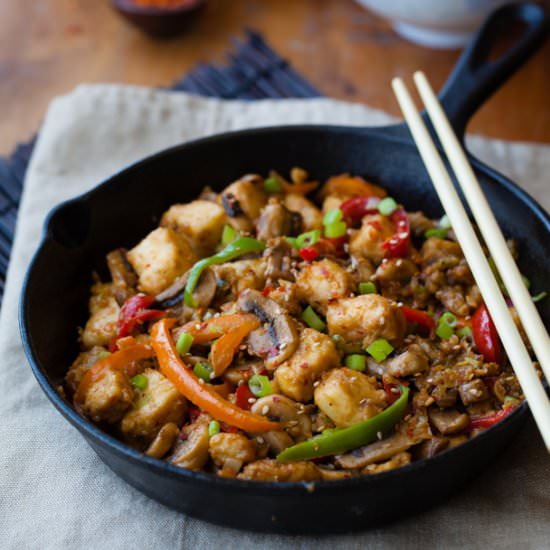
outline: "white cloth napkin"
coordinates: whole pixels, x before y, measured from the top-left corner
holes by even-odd
[[[149,499],[116,477],[96,456],[83,439],[51,406],[35,381],[23,353],[19,336],[17,306],[24,272],[37,245],[45,215],[54,204],[85,191],[124,165],[164,148],[200,136],[246,127],[306,122],[357,125],[378,125],[392,121],[387,115],[362,106],[325,99],[246,102],[227,102],[132,87],[98,85],[78,87],[73,93],[55,100],[48,111],[26,180],[0,322],[0,545],[4,549],[111,548],[115,549],[160,548],[254,549],[261,548],[416,548],[547,548],[550,544],[550,461],[531,422],[500,460],[458,494],[431,511],[371,532],[335,537],[289,537],[255,534],[217,527],[179,514]],[[480,157],[518,181],[548,208],[550,204],[550,193],[545,188],[550,170],[549,147],[472,138],[469,145]]]

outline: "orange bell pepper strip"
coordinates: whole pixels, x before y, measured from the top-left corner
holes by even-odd
[[[283,180],[280,181],[282,190],[285,193],[295,193],[304,195],[309,193],[317,188],[319,184],[315,181],[308,182],[304,182],[292,184]]]
[[[373,196],[382,198],[387,195],[386,191],[382,188],[366,181],[362,178],[357,176],[351,176],[348,174],[341,174],[343,175],[334,176],[328,179],[321,191],[323,198],[329,195],[354,196]]]
[[[280,423],[273,422],[262,416],[243,410],[221,396],[210,386],[201,382],[189,367],[184,364],[176,350],[170,330],[175,320],[166,318],[156,322],[151,331],[152,344],[158,360],[161,373],[168,378],[185,397],[198,407],[211,415],[215,419],[248,432],[258,433],[275,430],[279,430],[284,426]]]
[[[90,386],[101,379],[106,373],[110,369],[119,371],[128,369],[130,365],[136,361],[150,358],[154,355],[153,350],[150,346],[142,344],[134,344],[117,351],[98,361],[88,370],[82,379],[74,396],[75,403],[83,403],[87,392]],[[127,374],[132,375],[128,371]]]
[[[241,342],[250,332],[260,326],[260,320],[253,316],[245,319],[235,328],[222,336],[214,342],[211,349],[210,358],[213,370],[216,377],[221,375],[231,364]]]
[[[188,332],[193,338],[193,344],[204,344],[216,339],[233,330],[238,326],[254,322],[258,322],[258,318],[254,314],[240,313],[223,315],[219,317],[214,317],[202,322],[192,321],[185,324],[178,332]]]

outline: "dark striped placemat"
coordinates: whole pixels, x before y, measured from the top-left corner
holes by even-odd
[[[257,32],[247,30],[244,39],[234,39],[225,64],[220,66],[204,63],[199,64],[189,73],[176,82],[170,89],[199,95],[229,99],[239,99],[252,100],[266,98],[303,98],[320,97],[320,93],[290,66],[288,62],[276,53]],[[28,164],[36,139],[34,137],[30,142],[18,145],[9,158],[0,158],[0,301],[3,295],[6,272],[8,265],[23,182]]]

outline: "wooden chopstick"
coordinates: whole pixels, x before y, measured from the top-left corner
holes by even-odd
[[[455,234],[482,295],[522,389],[547,448],[550,453],[550,402],[534,367],[528,352],[510,313],[501,291],[462,203],[440,156],[424,123],[421,118],[405,85],[400,78],[395,78],[392,82],[393,89],[418,149],[446,213],[449,217]]]

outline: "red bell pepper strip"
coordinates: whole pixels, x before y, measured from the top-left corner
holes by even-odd
[[[236,405],[242,409],[246,410],[250,410],[252,406],[252,402],[250,400],[255,398],[254,394],[251,391],[247,383],[242,383],[237,389],[235,393],[236,401],[235,400]]]
[[[417,325],[425,329],[428,333],[432,334],[435,329],[436,324],[434,319],[427,312],[419,310],[405,306],[401,306],[400,308],[406,319],[408,323]]]
[[[243,410],[223,397],[209,384],[204,384],[182,360],[176,349],[170,330],[174,326],[175,320],[165,318],[154,324],[151,333],[151,343],[157,357],[161,373],[169,379],[179,391],[183,395],[195,405],[211,415],[214,419],[234,426],[248,432],[263,432],[281,429],[283,424],[276,422],[269,421],[266,417]]]
[[[154,301],[154,297],[143,294],[137,294],[127,299],[121,308],[117,328],[117,339],[122,338],[133,333],[136,328],[147,321],[155,320],[163,316],[165,312],[161,310],[148,309]]]
[[[472,417],[470,425],[471,429],[484,428],[488,428],[496,424],[509,415],[517,406],[516,404],[511,404],[506,406],[499,411],[493,414],[485,416],[473,418]]]
[[[389,216],[396,228],[396,232],[392,236],[382,243],[382,247],[385,251],[385,256],[388,258],[401,258],[407,256],[410,246],[410,226],[408,216],[406,212],[403,208],[399,208]]]
[[[359,224],[364,216],[368,214],[373,214],[378,212],[377,208],[380,198],[372,196],[356,196],[345,201],[339,206],[343,214],[343,218],[346,223],[351,226]]]
[[[478,350],[487,362],[494,362],[498,363],[502,360],[503,354],[502,346],[495,326],[485,305],[481,304],[473,315],[471,324],[474,342]]]

